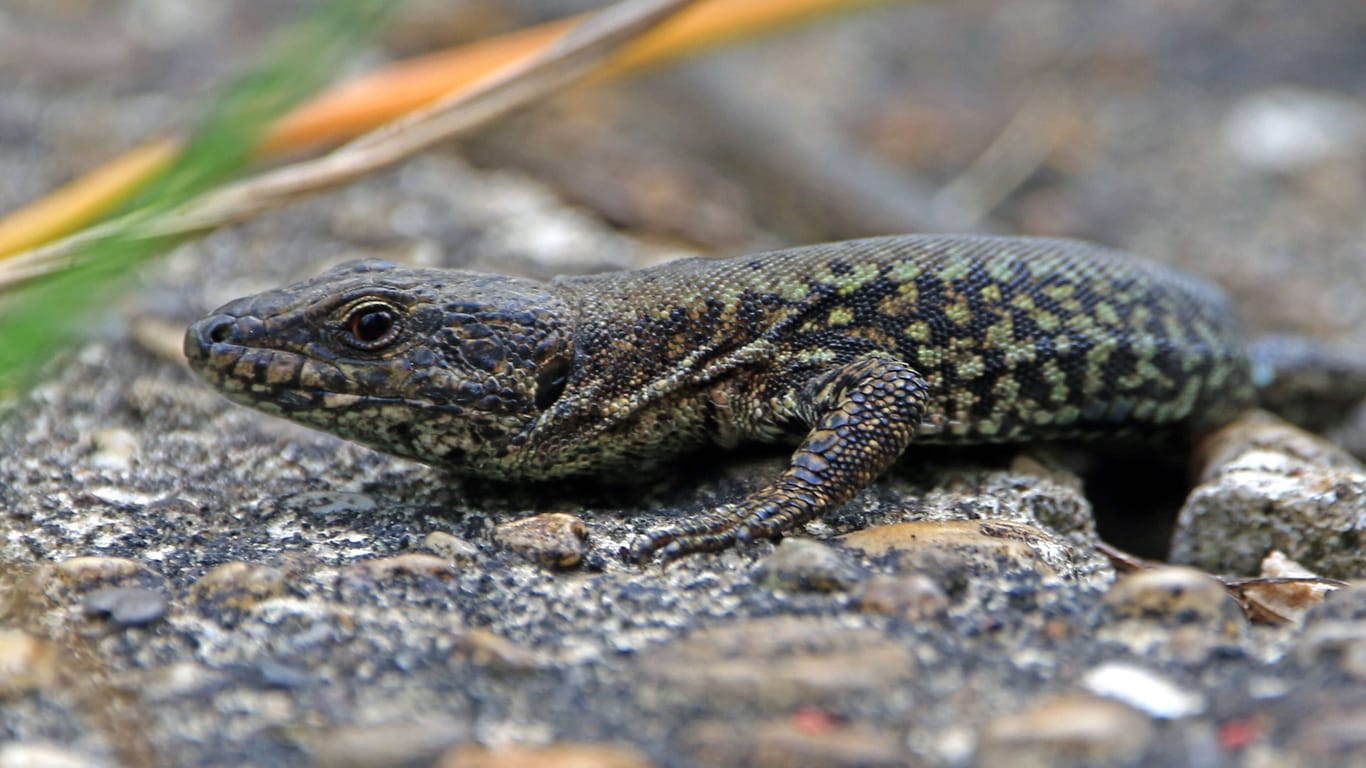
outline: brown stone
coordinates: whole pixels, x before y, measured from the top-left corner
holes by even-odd
[[[803,726],[797,718],[754,723],[740,723],[718,720],[703,721],[691,727],[684,736],[688,757],[693,764],[713,766],[747,766],[751,768],[876,768],[908,765],[908,759],[900,735],[893,732],[859,725],[835,723],[827,727]]]
[[[529,746],[511,745],[499,747],[486,747],[478,745],[462,745],[448,750],[437,764],[439,768],[651,768],[654,764],[635,748],[627,745],[562,742],[541,746]]]
[[[774,551],[761,560],[757,568],[757,576],[768,588],[795,591],[837,592],[851,589],[866,577],[866,572],[856,563],[848,552],[811,539],[789,538],[783,540]]]
[[[264,600],[282,596],[287,590],[285,573],[280,569],[260,564],[235,561],[217,566],[205,574],[191,586],[190,595],[193,600],[233,610],[246,610]]]
[[[572,567],[581,561],[588,530],[582,520],[569,514],[559,513],[546,513],[501,524],[495,528],[494,538],[506,548],[525,554],[543,565],[562,568]]]
[[[390,557],[371,559],[352,565],[346,569],[348,575],[361,575],[377,580],[383,580],[399,575],[408,575],[447,578],[453,577],[456,572],[451,563],[445,558],[435,555],[417,552],[408,552]]]
[[[772,706],[791,706],[835,701],[842,697],[886,694],[914,669],[914,657],[906,646],[887,639],[881,631],[832,618],[784,616],[743,621],[700,631],[642,654],[639,661],[640,674],[658,681],[661,695],[698,698],[739,704],[748,702]]]
[[[846,534],[838,540],[844,546],[862,550],[870,556],[878,556],[893,552],[900,553],[903,566],[911,567],[923,563],[930,565],[925,571],[936,572],[952,566],[1001,570],[1003,563],[1052,576],[1059,574],[1059,561],[1068,545],[1041,529],[1018,523],[991,520],[987,521],[915,521],[879,526]]]
[[[1022,768],[1111,764],[1133,764],[1141,758],[1154,737],[1155,730],[1150,719],[1139,711],[1113,700],[1082,694],[1069,694],[1041,700],[1018,712],[998,717],[987,724],[980,732],[976,764],[983,767],[1006,765]]]
[[[56,679],[58,670],[57,649],[52,643],[17,630],[0,630],[0,699],[48,686]]]
[[[1185,661],[1200,661],[1216,646],[1241,643],[1247,635],[1249,623],[1242,609],[1221,583],[1201,571],[1182,567],[1160,567],[1129,574],[1116,582],[1103,598],[1092,619],[1098,639],[1121,644],[1141,654],[1163,647]]]
[[[466,658],[476,665],[507,670],[521,671],[546,666],[550,663],[550,659],[531,648],[515,643],[488,630],[480,628],[467,631],[457,643],[456,652],[459,656]]]
[[[948,607],[948,597],[943,588],[933,579],[922,573],[895,574],[877,574],[869,579],[859,600],[858,606],[861,611],[897,616],[910,620],[920,620],[943,615]]]

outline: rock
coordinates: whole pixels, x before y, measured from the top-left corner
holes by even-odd
[[[1162,567],[1137,572],[1123,577],[1105,594],[1091,619],[1097,639],[1122,645],[1139,654],[1166,653],[1186,662],[1197,662],[1206,658],[1215,648],[1238,645],[1244,641],[1250,624],[1238,604],[1218,581],[1195,569],[1179,567]]]
[[[920,573],[896,574],[879,574],[872,576],[867,582],[859,599],[858,608],[863,611],[898,616],[913,622],[934,617],[942,617],[949,605],[948,596],[940,585],[927,575]]]
[[[476,628],[465,633],[457,643],[456,654],[479,666],[511,671],[523,671],[547,666],[552,662],[547,656],[533,649],[518,644],[485,629]]]
[[[73,558],[40,566],[32,576],[32,583],[35,589],[46,593],[51,597],[56,597],[56,592],[64,590],[80,594],[106,587],[121,586],[154,588],[162,585],[164,579],[140,563],[126,558],[86,556]]]
[[[1167,679],[1139,666],[1122,663],[1106,663],[1088,671],[1083,678],[1083,685],[1092,693],[1120,701],[1154,718],[1163,719],[1174,719],[1199,715],[1205,711],[1206,703],[1203,696],[1196,692],[1181,689]]]
[[[498,747],[486,747],[478,745],[465,745],[452,748],[443,755],[437,764],[438,768],[651,768],[654,764],[634,747],[617,744],[599,744],[560,742],[541,746],[510,745]]]
[[[105,469],[117,472],[125,472],[131,469],[139,451],[139,442],[137,436],[128,429],[117,427],[109,427],[95,432],[92,436],[94,450],[89,459],[90,465],[99,469]]]
[[[1138,764],[1154,738],[1155,730],[1149,718],[1139,711],[1117,701],[1083,694],[1069,694],[1037,701],[1022,711],[995,718],[981,730],[975,764],[984,767],[1006,765],[1018,768]]]
[[[59,671],[57,649],[50,641],[38,638],[18,630],[5,629],[0,631],[0,700],[51,685],[56,679]]]
[[[910,649],[885,637],[881,632],[827,617],[783,616],[740,621],[700,631],[642,653],[638,661],[639,674],[655,682],[654,690],[667,699],[700,698],[733,706],[752,704],[777,707],[831,703],[850,697],[881,696],[897,689],[899,679],[911,674],[916,664]]]
[[[134,587],[106,587],[98,590],[87,596],[84,605],[87,614],[106,616],[117,624],[125,626],[137,626],[147,624],[160,619],[163,615],[167,606],[167,598],[161,591]]]
[[[1071,571],[1069,564],[1071,554],[1067,545],[1043,530],[1022,524],[991,520],[983,521],[906,522],[873,527],[844,535],[837,540],[844,546],[860,550],[874,557],[896,552],[901,568],[919,570],[931,574],[948,570],[965,570],[973,572],[997,572],[1007,569],[1025,569],[1054,579]]]
[[[1251,94],[1234,104],[1223,126],[1223,140],[1234,156],[1249,166],[1262,171],[1288,173],[1331,161],[1344,162],[1360,153],[1359,147],[1366,136],[1366,109],[1357,101],[1328,92],[1299,88],[1274,88]]]
[[[190,587],[191,600],[221,609],[240,611],[247,610],[262,601],[282,596],[287,592],[286,576],[283,570],[261,564],[236,561],[222,564],[209,571]]]
[[[478,548],[470,542],[444,531],[432,531],[425,536],[421,546],[450,561],[456,563],[476,561],[480,554]]]
[[[573,567],[581,561],[587,536],[587,527],[579,518],[563,513],[546,513],[501,524],[495,528],[494,537],[504,547],[528,556],[543,565],[561,568]]]
[[[768,588],[795,591],[835,592],[850,590],[866,577],[866,573],[847,552],[813,540],[800,538],[785,538],[774,551],[762,559],[756,569],[756,577]]]
[[[1309,610],[1305,616],[1303,630],[1296,643],[1295,652],[1301,662],[1307,664],[1322,664],[1340,670],[1360,684],[1366,684],[1366,582],[1354,582],[1349,587],[1327,595],[1323,603]]]
[[[1255,574],[1268,551],[1277,550],[1311,570],[1331,577],[1350,578],[1362,571],[1361,551],[1366,548],[1366,474],[1361,465],[1331,444],[1265,414],[1246,417],[1209,437],[1201,452],[1210,458],[1201,483],[1190,495],[1180,512],[1173,537],[1171,561],[1195,565],[1214,573]]]
[[[456,573],[451,563],[445,558],[435,555],[418,552],[409,552],[390,557],[367,560],[347,567],[344,572],[349,576],[360,576],[377,580],[383,580],[399,575],[409,575],[442,578],[452,578]]]
[[[363,726],[340,727],[306,734],[301,741],[309,748],[314,764],[320,768],[399,768],[412,765],[430,765],[448,748],[470,737],[470,727],[458,719],[443,717],[427,717],[411,721]]]
[[[719,720],[704,721],[689,727],[683,737],[689,762],[699,765],[720,766],[746,766],[751,768],[871,768],[905,766],[909,760],[900,735],[891,731],[833,721],[813,726],[800,712],[790,719],[742,724]]]
[[[107,760],[60,745],[46,742],[32,741],[11,741],[0,746],[0,768],[99,768],[116,764],[112,761]]]

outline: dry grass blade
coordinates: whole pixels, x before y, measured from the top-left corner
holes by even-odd
[[[593,14],[546,49],[493,75],[473,87],[463,88],[427,107],[389,124],[322,157],[286,166],[208,193],[185,205],[150,217],[134,214],[81,232],[53,244],[18,255],[0,264],[0,292],[71,266],[83,245],[124,229],[137,238],[164,238],[188,235],[239,222],[307,196],[335,188],[392,165],[439,142],[466,132],[553,92],[589,72],[619,48],[696,1],[692,0],[627,0]]]

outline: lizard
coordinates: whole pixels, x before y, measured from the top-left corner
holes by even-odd
[[[232,400],[388,452],[462,474],[511,481],[642,472],[701,447],[757,442],[797,446],[781,476],[744,498],[648,533],[628,554],[637,559],[678,557],[779,535],[841,506],[891,466],[911,443],[973,444],[1065,440],[1127,440],[1207,432],[1252,406],[1275,374],[1244,338],[1225,295],[1213,284],[1170,267],[1102,246],[1062,239],[955,235],[904,235],[821,244],[722,259],[685,259],[641,270],[539,280],[454,270],[407,268],[380,260],[355,261],[303,282],[230,302],[188,328],[183,348],[193,369]]]

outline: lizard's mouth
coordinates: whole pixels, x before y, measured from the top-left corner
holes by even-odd
[[[330,392],[341,392],[345,378],[335,366],[325,365],[293,351],[266,346],[266,327],[262,319],[249,315],[238,316],[219,313],[208,316],[191,325],[184,338],[183,350],[192,369],[219,388],[230,399],[260,408],[268,402],[280,409],[290,410],[311,406],[318,397]]]

